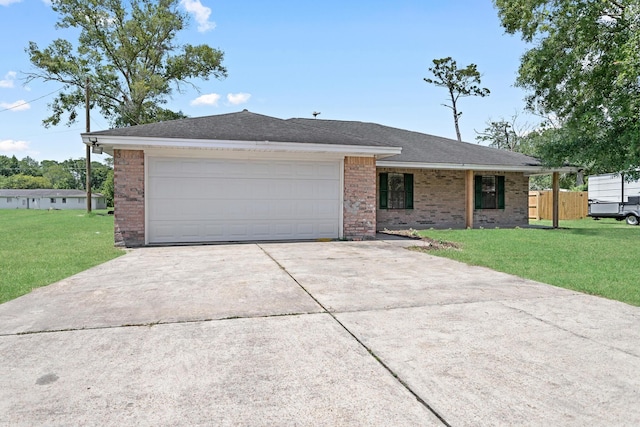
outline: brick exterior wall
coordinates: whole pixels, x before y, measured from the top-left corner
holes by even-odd
[[[375,157],[344,157],[344,192],[343,215],[343,231],[345,239],[358,240],[374,239],[376,231],[376,194],[377,190],[376,183],[376,172]]]
[[[114,238],[116,246],[136,247],[145,245],[145,222],[144,199],[144,152],[140,150],[121,150],[115,149],[114,154]]]
[[[387,168],[378,168],[376,175],[376,193],[377,229],[405,229],[412,228],[416,229],[435,228],[465,228],[465,172],[457,170],[438,170]],[[493,172],[477,172],[476,175],[505,175],[505,210],[496,209],[474,210],[474,227],[510,227],[528,225],[528,178],[521,173],[497,171]],[[412,173],[414,177],[414,209],[379,209],[379,179],[378,174],[383,172],[400,173]]]
[[[474,211],[474,228],[483,227],[512,227],[528,225],[528,208],[529,178],[522,173],[512,172],[479,172],[475,175],[505,175],[505,209],[487,209]]]

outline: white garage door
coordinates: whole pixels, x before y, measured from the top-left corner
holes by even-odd
[[[339,237],[340,205],[340,162],[271,161],[173,158],[149,157],[148,162],[148,184],[147,188],[148,214],[148,237],[150,243],[306,239]]]

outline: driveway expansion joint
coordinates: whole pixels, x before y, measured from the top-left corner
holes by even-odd
[[[0,333],[0,337],[23,336],[52,333],[84,331],[101,330],[125,328],[138,328],[168,325],[190,324],[232,320],[249,319],[260,319],[284,317],[291,317],[309,315],[326,314],[323,312],[295,312],[291,313],[282,313],[262,315],[244,316],[234,316],[215,318],[207,318],[171,321],[159,321],[143,323],[137,323],[113,325],[96,326],[77,328],[52,329],[46,330],[26,331],[11,333]]]
[[[631,356],[635,358],[640,358],[640,354],[637,354],[621,348],[605,343],[593,339],[593,338],[586,335],[580,334],[567,328],[561,326],[556,323],[550,321],[542,318],[531,313],[523,309],[511,306],[507,304],[507,300],[503,301],[495,301],[501,304],[507,308],[526,315],[544,324],[560,330],[581,339],[583,339],[625,354]]]
[[[334,313],[330,311],[314,296],[279,262],[259,244],[255,244],[277,265],[312,299],[344,330],[363,348],[401,385],[422,405],[437,418],[445,427],[452,427],[438,411],[437,411],[419,395],[393,370],[370,348],[362,341],[336,317]]]

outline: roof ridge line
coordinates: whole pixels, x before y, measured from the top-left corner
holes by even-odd
[[[317,130],[321,130],[324,132],[328,132],[337,135],[342,135],[347,136],[352,138],[355,137],[364,141],[372,141],[387,146],[389,146],[387,142],[376,139],[372,139],[364,138],[362,136],[349,132],[345,132],[333,130],[329,130],[315,126],[304,123],[294,123],[294,124]],[[330,120],[334,122],[346,123],[350,122],[353,123],[360,123],[373,125],[377,125],[377,124],[370,122],[345,121],[345,120]],[[299,120],[312,121],[317,119],[289,118],[291,119],[286,119],[287,121],[292,120]],[[329,120],[320,119],[320,121],[331,121]]]
[[[376,139],[363,138],[362,136],[358,135],[348,132],[344,132],[328,129],[323,128],[305,124],[307,123],[292,122],[292,120],[298,120],[301,118],[291,118],[287,119],[282,119],[290,125],[300,126],[308,129],[312,129],[315,131],[319,131],[335,135],[346,136],[352,138],[356,138],[362,141],[369,142],[376,142],[380,144],[385,146],[389,146],[384,141],[380,141]],[[314,119],[301,119],[304,120],[316,120]],[[345,121],[333,120],[340,122],[347,122]],[[327,119],[323,121],[328,121]]]

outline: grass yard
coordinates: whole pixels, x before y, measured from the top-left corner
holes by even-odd
[[[14,210],[0,210],[0,295],[0,304],[27,293],[36,288],[50,284],[124,254],[122,250],[115,248],[113,241],[113,216],[106,215],[106,211],[97,211],[90,214],[77,210],[60,210],[56,211],[38,210]]]
[[[573,221],[560,221],[560,229],[536,229],[532,228],[510,229],[436,230],[423,230],[418,234],[434,239],[458,243],[462,249],[447,249],[429,252],[434,255],[446,257],[473,265],[485,266],[489,268],[561,287],[625,302],[640,307],[640,226],[630,226],[612,219],[599,220],[584,219]],[[536,221],[531,224],[551,225],[551,221]]]

